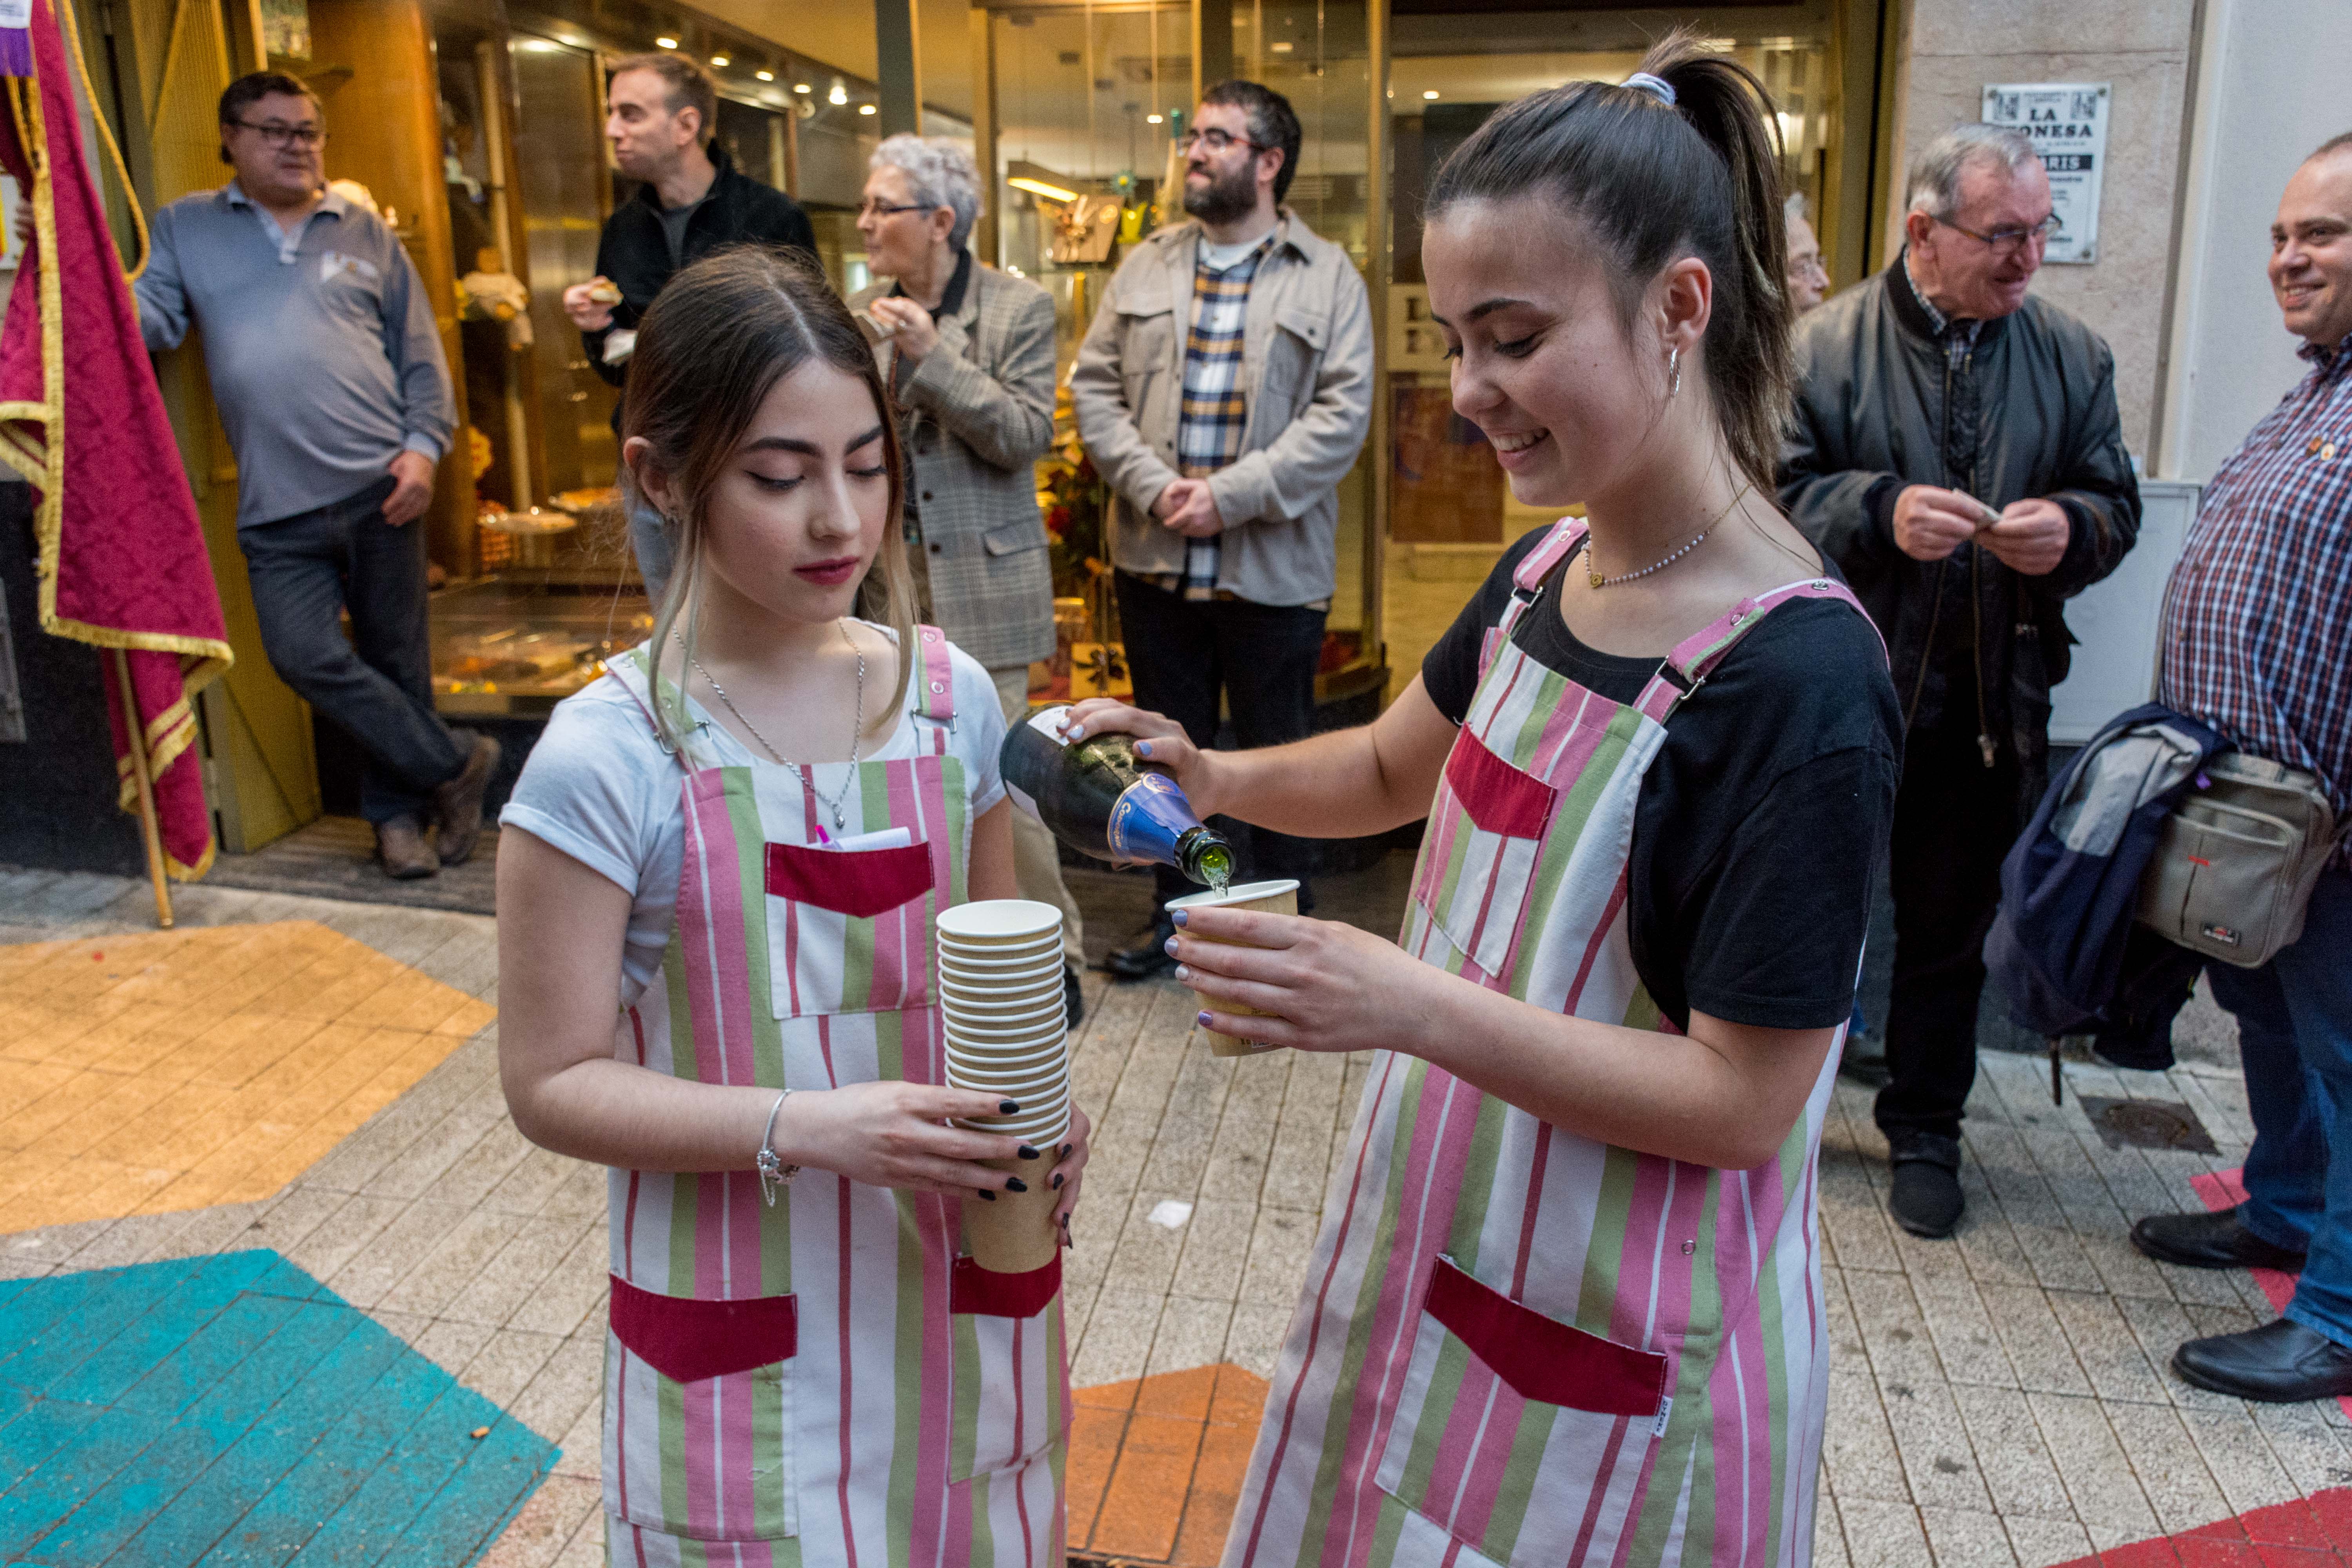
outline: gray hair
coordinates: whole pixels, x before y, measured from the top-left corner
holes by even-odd
[[[949,207],[955,216],[948,244],[951,252],[962,250],[981,210],[981,178],[971,154],[960,143],[948,138],[926,138],[910,133],[898,133],[884,140],[869,157],[870,169],[896,168],[907,178],[910,200],[927,208]]]
[[[1783,203],[1784,226],[1791,226],[1807,218],[1807,200],[1804,191],[1793,191],[1788,195]]]
[[[1948,219],[1959,206],[1961,179],[1969,166],[1997,164],[2011,175],[2039,156],[2026,134],[2010,127],[1979,122],[1958,125],[1938,135],[1924,148],[1911,164],[1906,188],[1906,210]]]

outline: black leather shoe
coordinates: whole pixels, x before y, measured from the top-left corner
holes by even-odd
[[[1873,1089],[1885,1087],[1891,1079],[1883,1041],[1861,1034],[1849,1032],[1843,1046],[1839,1071],[1841,1077],[1852,1082]]]
[[[2265,1403],[2296,1403],[2352,1394],[2352,1351],[2300,1323],[2282,1319],[2250,1331],[2187,1342],[2177,1350],[2172,1361],[2173,1371],[2188,1384],[2220,1394]]]
[[[1906,1130],[1889,1134],[1892,1173],[1891,1213],[1906,1231],[1924,1238],[1937,1239],[1949,1237],[1964,1212],[1965,1199],[1957,1177],[1960,1163],[1960,1146],[1958,1139],[1915,1130]]]
[[[1105,967],[1114,978],[1124,981],[1144,980],[1173,973],[1177,961],[1166,952],[1166,942],[1175,935],[1175,926],[1163,909],[1155,915],[1152,924],[1132,945],[1108,953]]]
[[[2248,1231],[2239,1220],[2237,1207],[2222,1211],[2171,1214],[2148,1216],[2135,1223],[2129,1239],[2139,1252],[2156,1260],[2198,1268],[2267,1268],[2290,1272],[2299,1271],[2305,1264],[2305,1255],[2271,1244]]]
[[[435,789],[435,816],[439,862],[446,867],[461,864],[470,858],[479,834],[486,790],[499,759],[501,748],[494,739],[475,737],[466,763],[457,775]]]
[[[425,842],[419,824],[414,816],[400,816],[377,825],[376,830],[379,859],[388,878],[403,880],[417,879],[436,875],[441,864],[433,847]]]
[[[1080,974],[1076,964],[1066,960],[1065,973],[1066,1029],[1073,1031],[1078,1028],[1085,1016],[1085,1007]]]

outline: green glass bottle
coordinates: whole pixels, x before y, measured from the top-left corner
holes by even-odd
[[[1000,754],[1002,774],[1018,805],[1044,821],[1060,839],[1086,855],[1115,864],[1166,864],[1195,882],[1221,890],[1230,882],[1237,861],[1232,844],[1201,822],[1172,777],[1151,770],[1136,754],[1131,736],[1100,733],[1071,746],[1059,734],[1069,710],[1059,707],[1041,711],[1011,729]]]

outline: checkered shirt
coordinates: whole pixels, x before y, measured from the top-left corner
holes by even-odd
[[[2165,594],[2163,628],[2163,700],[2219,731],[2233,748],[2318,774],[2342,822],[2352,816],[2352,334],[2331,348],[2307,344],[2301,353],[2314,367],[2215,473]],[[2336,862],[2352,869],[2352,844]]]
[[[1245,395],[1242,383],[1246,303],[1255,271],[1272,247],[1271,234],[1236,263],[1220,271],[1210,268],[1203,249],[1195,272],[1192,317],[1187,339],[1177,445],[1178,470],[1183,478],[1204,478],[1233,463],[1244,451],[1246,420]],[[1215,597],[1221,542],[1213,537],[1189,541],[1181,590],[1188,600]]]

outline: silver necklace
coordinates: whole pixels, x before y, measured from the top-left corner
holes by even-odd
[[[812,765],[811,793],[829,809],[835,828],[845,826],[845,799],[851,784],[855,781],[863,726],[863,700],[866,667],[864,657],[846,629],[845,621],[835,622],[856,659],[856,708],[854,716],[849,767],[840,788],[829,801],[814,788]],[[699,660],[688,652],[689,662],[731,714],[777,763],[787,767],[801,767],[784,757],[750,721]],[[681,635],[673,632],[682,652],[687,652]]]
[[[1705,540],[1753,486],[1744,483],[1724,510],[1700,532],[1652,565],[1634,571],[1613,576],[1605,576],[1592,568],[1590,531],[1582,552],[1591,587],[1596,590],[1630,582],[1664,569],[1686,554]]]

